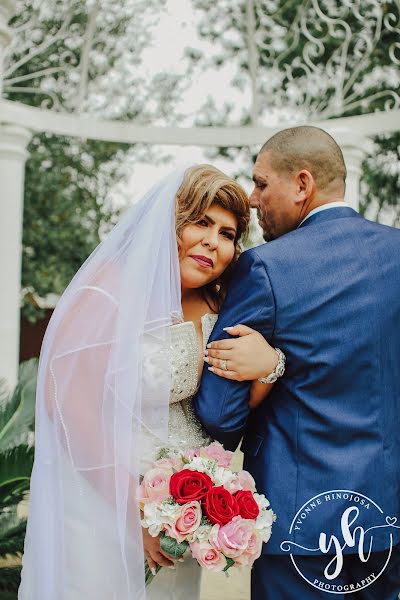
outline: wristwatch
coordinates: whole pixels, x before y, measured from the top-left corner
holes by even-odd
[[[276,382],[278,378],[282,377],[285,371],[285,365],[286,359],[285,354],[278,348],[274,348],[278,355],[278,363],[274,370],[268,376],[259,378],[258,381],[264,384],[270,384]]]

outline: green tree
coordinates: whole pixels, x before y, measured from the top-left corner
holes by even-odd
[[[114,222],[119,212],[105,202],[109,187],[119,174],[117,158],[121,160],[125,151],[117,144],[87,141],[77,141],[58,136],[41,134],[35,136],[30,145],[30,156],[26,166],[24,210],[22,274],[24,316],[33,321],[43,314],[35,301],[35,295],[44,298],[50,293],[60,295],[82,263],[99,242],[99,231],[108,229]]]
[[[48,0],[42,1],[18,0],[17,15],[11,23],[14,33],[14,40],[6,57],[4,91],[5,98],[35,106],[49,107],[53,110],[120,120],[134,120],[141,124],[168,119],[169,124],[174,121],[174,108],[186,83],[184,77],[162,72],[146,73],[141,65],[141,56],[151,42],[151,33],[165,4],[164,0],[105,0],[98,2]],[[159,153],[141,144],[131,145],[68,138],[42,133],[34,136],[28,149],[29,155],[26,168],[22,265],[23,315],[33,322],[43,315],[36,299],[53,293],[61,294],[78,268],[117,219],[120,210],[106,200],[116,181],[124,178],[133,160],[157,162],[163,159]]]
[[[200,122],[204,125],[224,123],[250,125],[257,116],[261,122],[266,115],[274,115],[284,128],[285,123],[308,118],[316,119],[355,115],[398,106],[400,99],[398,93],[399,35],[400,7],[396,0],[343,3],[336,0],[250,0],[228,1],[196,0],[194,6],[200,13],[199,35],[212,43],[212,50],[195,54],[198,68],[219,68],[232,60],[237,67],[231,84],[249,98],[253,97],[238,115],[228,103],[219,111],[211,100],[204,108]],[[389,172],[385,167],[389,162],[392,166],[398,135],[375,138],[374,153],[364,162],[362,210],[378,219],[392,220],[393,224],[398,223],[399,165]],[[217,149],[216,153],[239,163],[238,175],[249,173],[252,158],[257,149]],[[367,210],[371,202],[379,211]]]

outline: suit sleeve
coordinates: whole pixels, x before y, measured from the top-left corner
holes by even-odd
[[[242,254],[236,266],[228,293],[216,324],[210,337],[210,341],[225,339],[230,337],[222,328],[241,323],[253,328],[260,332],[267,339],[271,339],[275,322],[275,304],[271,285],[264,264],[254,249]],[[243,434],[249,412],[248,403],[248,395],[251,382],[238,382],[222,378],[204,368],[200,389],[194,399],[194,405],[196,413],[200,421],[212,437],[222,443],[227,449],[235,449]]]

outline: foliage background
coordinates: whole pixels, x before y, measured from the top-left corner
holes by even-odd
[[[190,44],[181,47],[181,58],[174,69],[159,68],[154,63],[150,70],[146,56],[159,20],[173,0],[69,0],[17,0],[18,15],[11,24],[15,32],[15,40],[6,60],[5,96],[13,100],[68,112],[154,125],[243,126],[273,120],[284,127],[290,121],[361,114],[384,109],[391,97],[386,90],[400,87],[399,63],[393,62],[389,49],[399,44],[400,10],[397,0],[356,0],[352,5],[334,0],[255,0],[271,18],[265,20],[259,10],[250,23],[247,0],[192,0],[190,4],[197,34],[192,36]],[[81,139],[71,139],[44,133],[33,136],[26,165],[22,274],[22,311],[25,318],[34,321],[43,316],[43,299],[61,294],[78,268],[115,222],[124,204],[117,204],[110,199],[117,182],[126,180],[132,163],[161,164],[170,159],[165,149],[137,144],[133,146]],[[398,199],[400,186],[399,149],[400,133],[375,138],[373,151],[363,163],[360,211],[370,218],[400,226],[400,204]],[[206,151],[207,161],[224,159],[228,171],[250,187],[249,174],[258,148],[217,148]],[[231,74],[223,101],[217,99],[216,89],[209,89],[195,110],[181,99],[205,74],[212,72],[226,85],[223,75],[228,64]],[[350,30],[351,34],[346,49],[346,64],[340,98],[336,84],[343,53],[344,35]],[[317,8],[335,18],[342,16],[346,24],[331,31],[318,14]],[[383,7],[383,15],[394,14],[389,27],[383,27],[377,36],[376,6]],[[257,78],[251,58],[251,40],[257,42]],[[262,241],[254,223],[252,229],[252,243]],[[306,33],[299,27],[302,17],[308,25]],[[181,41],[170,39],[168,52]],[[314,68],[307,68],[304,58],[307,54]],[[317,51],[310,43],[310,38],[318,40]],[[365,54],[367,39],[371,46]]]

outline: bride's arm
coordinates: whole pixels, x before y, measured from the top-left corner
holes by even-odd
[[[249,408],[256,408],[268,395],[272,389],[273,384],[260,383],[257,379],[265,377],[274,371],[278,364],[279,357],[275,349],[271,347],[260,333],[244,325],[239,325],[225,330],[231,335],[240,337],[212,342],[207,346],[205,361],[209,365],[209,369],[218,376],[237,381],[253,381],[249,394]]]
[[[209,369],[215,374],[225,378],[237,381],[251,381],[268,376],[278,365],[279,357],[276,351],[265,339],[259,332],[244,325],[237,325],[224,329],[229,335],[238,337],[222,340],[214,341],[208,344],[205,354],[205,360],[209,365]]]

